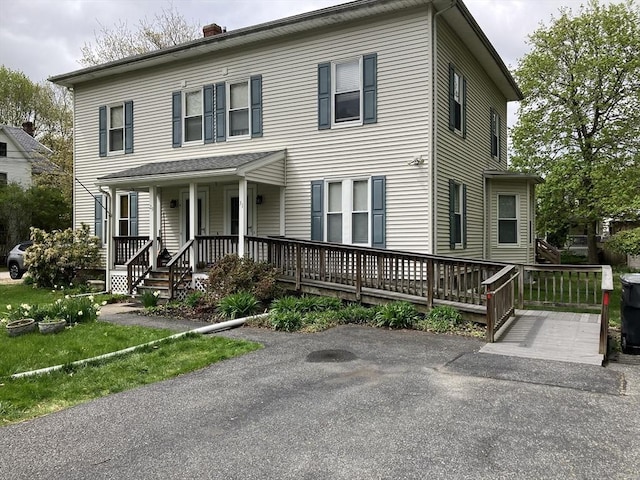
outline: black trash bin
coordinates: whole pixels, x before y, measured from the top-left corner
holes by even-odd
[[[621,276],[622,288],[621,317],[621,343],[623,353],[640,354],[640,273],[626,274]]]

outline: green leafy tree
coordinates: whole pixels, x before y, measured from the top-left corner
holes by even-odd
[[[151,20],[145,18],[138,23],[137,27],[132,29],[125,21],[120,21],[110,28],[100,24],[100,32],[95,34],[95,43],[88,42],[81,48],[82,58],[78,61],[85,66],[93,66],[127,57],[181,44],[202,36],[200,24],[189,24],[185,18],[172,5],[164,9]]]
[[[603,5],[593,1],[574,15],[570,9],[562,9],[549,26],[542,26],[529,37],[532,50],[520,60],[515,74],[525,97],[520,106],[519,119],[512,132],[513,145],[512,166],[519,170],[539,174],[545,178],[545,184],[540,187],[538,226],[543,231],[555,231],[570,224],[585,226],[588,236],[588,254],[590,263],[598,262],[595,236],[597,223],[608,217],[624,218],[636,215],[640,208],[640,157],[637,150],[640,145],[640,12],[632,2]]]

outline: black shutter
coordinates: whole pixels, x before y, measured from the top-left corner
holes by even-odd
[[[103,157],[107,155],[107,112],[106,106],[100,106],[99,109],[99,156]]]
[[[449,182],[449,216],[450,236],[449,234],[450,249],[455,249],[456,237],[456,230],[455,207],[455,201],[456,185],[455,181],[450,179]]]
[[[263,133],[262,122],[262,75],[255,75],[250,78],[251,113],[251,134],[252,138],[258,137],[262,137]]]
[[[462,236],[463,248],[466,249],[467,247],[467,187],[465,183],[462,186]]]
[[[324,180],[311,181],[311,240],[319,241],[323,241],[324,237],[323,226],[323,210],[324,198],[323,194]]]
[[[462,127],[461,125],[462,130],[463,138],[466,138],[467,134],[467,83],[466,78],[462,77]]]
[[[453,65],[449,63],[449,129],[454,132],[455,128],[455,109],[454,90],[455,86],[454,79],[455,70]]]
[[[214,85],[206,85],[203,87],[204,103],[204,142],[205,144],[214,142]]]
[[[318,129],[331,129],[331,63],[323,63],[318,65]]]
[[[215,117],[216,139],[217,142],[226,142],[226,87],[224,82],[220,82],[215,85]]]
[[[494,110],[491,106],[490,111],[490,146],[491,156],[496,156],[496,150],[494,146],[494,132],[496,127],[495,123],[495,119]]]
[[[174,148],[181,147],[182,141],[182,115],[181,111],[182,103],[182,92],[177,91],[172,93],[172,145]]]
[[[363,58],[363,124],[377,123],[377,54],[373,54],[365,55]]]
[[[133,101],[128,101],[124,103],[124,148],[125,154],[129,154],[133,153]]]
[[[372,218],[371,229],[372,247],[377,248],[386,248],[386,180],[385,176],[375,176],[371,178],[371,191],[372,197],[371,201],[372,209]]]

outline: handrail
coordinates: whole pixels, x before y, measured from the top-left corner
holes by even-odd
[[[486,341],[491,343],[495,341],[495,334],[504,323],[512,316],[515,311],[515,298],[514,294],[515,290],[514,283],[519,273],[516,269],[515,265],[505,267],[497,273],[481,283],[485,288],[485,293],[487,301],[486,322]]]
[[[604,355],[605,360],[607,356],[608,346],[609,312],[610,295],[613,290],[613,275],[611,266],[607,265],[602,266],[602,274],[601,289],[603,293],[602,297],[601,314],[601,323],[600,336],[599,353]]]
[[[148,240],[143,246],[138,249],[135,253],[125,264],[127,268],[127,286],[129,294],[133,294],[133,291],[138,284],[143,280],[152,268],[149,256],[149,251],[153,243],[153,240]]]
[[[543,239],[536,238],[536,253],[548,260],[556,264],[561,264],[561,255],[560,250]]]
[[[148,236],[113,236],[114,248],[114,256],[113,265],[125,265],[126,263],[146,242],[150,240]]]
[[[191,248],[194,242],[194,239],[189,239],[181,248],[171,259],[167,264],[169,271],[169,298],[173,300],[174,292],[187,275],[187,274],[191,273],[190,256]]]

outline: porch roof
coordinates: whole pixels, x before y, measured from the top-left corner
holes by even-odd
[[[211,177],[242,177],[251,172],[256,172],[262,167],[280,162],[284,165],[287,150],[279,150],[275,151],[254,152],[199,158],[149,163],[98,177],[98,185],[120,185],[162,183],[181,181],[187,181],[191,179],[201,180]],[[270,183],[284,185],[284,178],[278,180],[266,181]]]
[[[535,174],[530,174],[512,171],[487,170],[483,172],[484,177],[488,179],[505,180],[523,181],[536,184],[545,182],[543,178]]]

